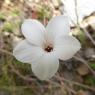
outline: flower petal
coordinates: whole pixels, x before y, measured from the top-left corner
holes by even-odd
[[[32,70],[35,75],[36,76],[41,80],[47,80],[51,78],[53,76],[55,76],[53,75],[57,72],[59,65],[59,61],[57,57],[56,59],[56,56],[50,53],[46,53],[37,63],[32,63]]]
[[[23,35],[25,36],[27,40],[33,44],[38,45],[42,45],[44,41],[45,29],[43,25],[41,23],[34,19],[26,19],[23,23],[21,28],[22,30]]]
[[[61,16],[57,16],[51,19],[46,28],[47,34],[49,40],[52,41],[54,38],[59,37],[63,35],[69,35],[70,29],[69,21],[68,17],[64,15],[59,15]]]
[[[73,56],[81,47],[80,43],[75,37],[71,36],[64,36],[62,37],[58,38],[60,39],[56,39],[54,49],[54,53],[59,56],[57,57],[60,58],[62,60],[66,60],[72,58]]]
[[[25,40],[22,41],[15,47],[13,51],[13,56],[14,54],[15,58],[24,63],[30,63],[36,60],[42,56],[44,52],[43,51],[40,47],[33,46],[33,45],[29,43]]]

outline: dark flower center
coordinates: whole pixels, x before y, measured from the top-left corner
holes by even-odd
[[[53,51],[53,47],[49,46],[48,45],[45,49],[46,52],[50,52]]]

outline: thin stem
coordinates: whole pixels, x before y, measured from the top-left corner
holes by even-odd
[[[76,95],[77,92],[69,87],[69,86],[66,85],[68,84],[63,83],[63,85],[68,91],[69,93],[69,91],[75,95]]]
[[[77,8],[77,0],[74,0],[75,4],[75,12],[77,21],[77,25],[79,25],[79,18]]]
[[[90,40],[95,47],[95,41],[91,36],[89,32],[85,29],[84,28],[80,28],[80,30],[83,30],[85,34]]]
[[[12,56],[14,55],[10,52],[4,49],[1,49],[0,47],[0,52],[6,53],[7,54]]]
[[[56,76],[57,79],[71,84],[83,87],[84,88],[91,90],[95,92],[95,88],[93,88],[87,85],[81,84],[81,83],[70,80],[64,78],[59,76]]]
[[[64,77],[55,76],[57,79],[62,81],[70,83],[76,85],[89,89],[93,91],[95,91],[95,89],[91,87],[90,87],[87,85],[86,85],[73,81],[63,78]],[[15,70],[15,69],[11,64],[11,67],[12,71],[16,74],[21,78],[24,80],[29,81],[34,81],[35,79],[25,76],[23,76],[23,75],[18,72],[20,71]],[[53,83],[54,83],[54,82],[53,81]]]
[[[77,7],[77,0],[74,0],[75,4],[75,12],[77,21],[77,25],[72,21],[75,26],[80,30],[82,30],[85,34],[90,40],[95,47],[95,42],[93,38],[91,36],[89,32],[85,29],[80,27],[79,20],[78,12]],[[83,26],[82,25],[82,27],[83,27]]]
[[[24,80],[28,81],[32,81],[36,79],[34,79],[29,77],[27,77],[23,75],[17,70],[16,70],[12,64],[8,65],[11,67],[12,72],[13,72],[17,75]]]
[[[78,57],[74,56],[75,59],[81,62],[87,66],[90,71],[91,71],[94,76],[95,76],[95,71],[89,66],[87,61],[80,57]]]

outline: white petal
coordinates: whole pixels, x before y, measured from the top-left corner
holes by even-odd
[[[57,57],[56,59],[56,56],[50,53],[46,53],[37,63],[32,63],[32,70],[35,75],[36,76],[41,80],[47,80],[51,78],[53,76],[55,76],[53,75],[57,72],[59,65],[59,61]]]
[[[23,23],[21,28],[22,30],[23,35],[25,36],[27,40],[33,44],[38,45],[42,45],[44,41],[45,29],[44,27],[41,23],[36,20],[32,19],[26,19]]]
[[[47,34],[49,40],[52,41],[54,38],[59,37],[63,35],[69,35],[70,31],[70,28],[69,21],[68,17],[64,15],[59,15],[61,16],[57,16],[51,19],[46,28]]]
[[[27,40],[25,40],[21,41],[15,48],[14,47],[13,54],[17,60],[18,60],[25,63],[30,63],[40,58],[43,54],[43,50],[39,47],[34,46],[26,41]]]
[[[72,58],[74,55],[81,47],[80,43],[75,37],[71,36],[64,36],[62,37],[58,38],[60,39],[56,39],[54,49],[54,51],[58,57],[59,58],[62,60],[66,60]]]

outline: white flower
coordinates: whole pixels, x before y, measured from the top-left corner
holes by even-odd
[[[77,1],[73,0],[60,0],[62,1],[64,5],[63,8],[63,13],[65,9],[65,11],[73,21],[73,22],[77,24],[77,18],[75,10],[75,8],[77,8],[78,20],[80,24],[84,18],[84,17],[88,16],[92,13],[95,12],[95,0],[75,0]],[[77,5],[75,5],[75,2],[77,2]],[[71,20],[71,24],[74,24],[72,22]]]
[[[66,60],[72,58],[75,53],[79,50],[81,46],[79,41],[74,37],[69,35],[70,29],[69,22],[67,17],[63,15],[59,16],[57,16],[51,19],[47,26],[46,25],[46,30],[45,28],[41,23],[36,20],[32,19],[28,19],[24,21],[21,28],[22,30],[22,34],[24,35],[26,39],[22,41],[17,45],[13,51],[13,55],[20,61],[26,63],[31,63],[32,70],[35,75],[36,76],[41,80],[46,80],[51,78],[57,72],[59,65],[59,59],[64,60]]]

